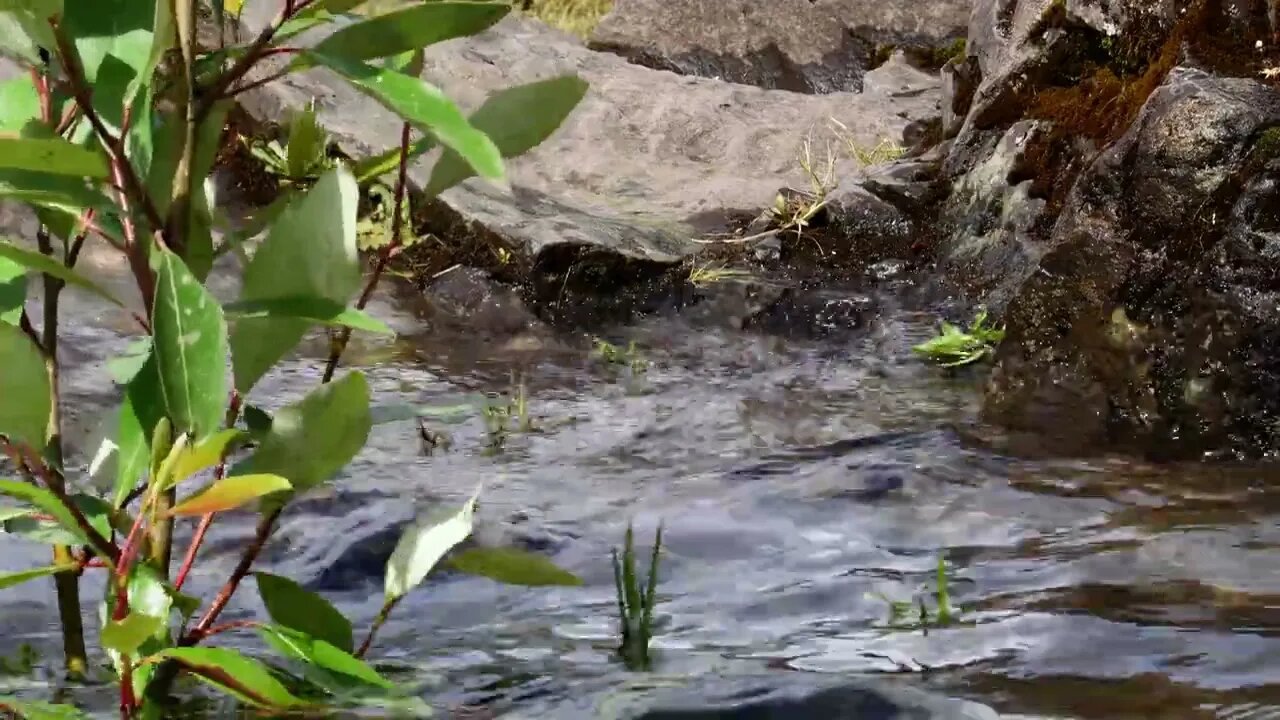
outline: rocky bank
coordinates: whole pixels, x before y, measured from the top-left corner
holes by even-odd
[[[1197,0],[1191,3],[1082,0],[964,0],[921,7],[856,1],[671,3],[620,0],[587,44],[522,17],[511,16],[480,36],[431,47],[423,74],[470,109],[502,87],[575,72],[591,84],[587,97],[561,129],[537,150],[512,161],[509,190],[471,180],[434,200],[428,225],[449,246],[501,247],[520,260],[519,274],[506,273],[545,317],[574,288],[606,298],[643,286],[623,304],[640,313],[684,297],[668,282],[672,266],[726,259],[812,287],[833,279],[875,282],[890,268],[909,270],[921,300],[951,308],[988,307],[1009,324],[986,390],[985,417],[997,425],[1036,435],[1045,427],[1073,428],[1051,448],[1071,451],[1114,445],[1161,455],[1268,456],[1280,440],[1280,365],[1277,361],[1276,184],[1280,178],[1280,89],[1267,68],[1280,64],[1272,10],[1265,0]],[[346,152],[359,156],[385,149],[395,136],[396,120],[334,78],[315,72],[268,86],[245,101],[247,111],[265,121],[316,97],[323,122]],[[781,201],[784,209],[818,205],[802,232],[764,211]],[[800,160],[806,146],[830,167],[831,186],[814,187]],[[754,240],[709,246],[697,240],[735,229]],[[250,33],[267,18],[251,9],[246,20]],[[413,170],[424,183],[430,158]]]

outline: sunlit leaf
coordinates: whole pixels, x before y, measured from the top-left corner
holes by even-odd
[[[119,385],[127,385],[136,377],[151,356],[151,337],[147,335],[130,343],[125,349],[123,353],[106,361],[106,367],[113,380]]]
[[[363,312],[328,299],[319,297],[284,297],[261,300],[241,301],[224,305],[224,312],[234,320],[261,318],[298,319],[311,323],[335,326],[343,326],[380,334],[392,334],[392,330],[384,323]]]
[[[456,106],[438,88],[417,78],[350,59],[309,52],[306,56],[340,74],[357,88],[421,130],[432,133],[443,145],[452,149],[468,162],[480,176],[496,181],[505,178],[501,152],[488,136],[471,125]]]
[[[10,239],[0,237],[0,257],[21,265],[29,271],[49,275],[65,282],[70,285],[89,291],[114,304],[123,308],[124,304],[105,289],[54,259],[41,253],[23,248]]]
[[[385,597],[387,601],[397,600],[419,585],[447,552],[467,538],[473,530],[473,518],[480,491],[479,487],[457,513],[442,522],[437,523],[427,518],[415,522],[404,532],[387,563],[385,581]]]
[[[170,510],[170,514],[176,516],[198,516],[235,509],[264,496],[289,490],[293,487],[288,480],[278,475],[266,474],[249,474],[232,476],[216,481],[200,492],[181,501]]]
[[[100,635],[100,641],[104,647],[123,654],[132,654],[148,639],[165,625],[165,619],[136,612],[131,612],[121,620],[111,620],[103,628]]]
[[[342,27],[317,44],[314,49],[316,53],[353,60],[367,60],[411,52],[445,40],[474,35],[494,24],[510,11],[510,5],[501,3],[451,2],[442,1],[417,4]]]
[[[124,108],[130,97],[147,79],[143,74],[149,67],[155,43],[154,26],[158,16],[156,9],[157,0],[75,0],[66,4],[59,27],[74,43],[86,79],[94,91],[93,102],[95,109],[106,122],[117,129],[122,125]]]
[[[270,709],[286,709],[302,707],[307,704],[293,695],[277,680],[273,677],[269,667],[232,649],[207,647],[181,647],[165,649],[148,657],[144,662],[151,663],[172,659],[185,670],[214,687],[250,704]]]
[[[15,442],[26,443],[38,451],[43,451],[48,430],[48,424],[52,406],[49,377],[42,353],[25,333],[14,325],[0,323],[0,433]]]
[[[185,450],[177,459],[171,470],[170,482],[176,484],[202,471],[212,468],[218,464],[233,445],[245,437],[245,433],[236,429],[228,429],[217,432]]]
[[[207,290],[188,270],[180,258],[167,251],[160,251],[153,316],[153,335],[154,351],[166,413],[174,423],[176,432],[189,432],[198,442],[221,425],[229,391],[226,372],[227,332],[220,305]]]
[[[275,221],[267,238],[257,250],[245,271],[240,301],[262,301],[303,296],[320,297],[346,306],[360,288],[361,280],[356,238],[356,216],[360,192],[348,170],[337,168],[327,173],[299,200],[291,204]],[[308,320],[283,317],[262,317],[238,319],[230,335],[236,390],[245,395],[261,377],[295,347],[312,323]]]
[[[352,652],[354,645],[352,624],[324,598],[302,587],[290,579],[258,571],[256,577],[259,593],[270,617],[275,623],[323,641],[345,652]]]
[[[398,146],[389,149],[379,154],[368,157],[355,163],[352,168],[356,181],[362,186],[398,169],[400,158],[400,150]],[[406,156],[406,160],[412,160],[431,150],[437,146],[437,142],[433,136],[428,135],[412,142]]]
[[[75,570],[75,563],[65,563],[67,564],[52,565],[26,570],[12,572],[0,573],[0,589],[4,589],[36,579],[53,575],[60,572]]]
[[[287,627],[279,626],[264,626],[258,631],[265,642],[283,655],[297,659],[307,664],[369,684],[389,690],[394,686],[361,660],[325,641]]]
[[[448,567],[464,573],[488,578],[504,584],[526,586],[580,586],[584,582],[575,575],[559,567],[542,555],[515,548],[495,548],[479,547],[462,551],[448,561]]]
[[[341,379],[315,388],[300,402],[281,409],[274,415],[269,433],[264,437],[254,454],[234,468],[233,474],[270,473],[288,477],[297,491],[302,492],[328,480],[346,465],[363,447],[371,427],[368,384],[362,373],[352,372]]]
[[[0,136],[0,167],[88,178],[106,178],[109,172],[105,158],[99,153],[73,144],[63,139],[29,139]]]
[[[281,42],[317,26],[330,22],[336,17],[347,13],[368,0],[315,0],[294,15],[280,27],[274,36],[277,42]]]
[[[469,121],[473,127],[489,136],[504,158],[516,157],[535,147],[556,131],[585,95],[589,85],[576,75],[568,75],[503,90],[492,96],[470,116]],[[474,175],[471,164],[451,148],[447,148],[433,167],[430,179],[424,192],[429,195],[436,195]]]
[[[0,83],[0,131],[18,132],[30,122],[40,118],[40,105],[39,96],[29,74],[24,73]]]

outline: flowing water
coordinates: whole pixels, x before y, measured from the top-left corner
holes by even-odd
[[[477,415],[446,426],[453,444],[425,455],[415,421],[389,421],[375,427],[368,446],[323,496],[305,500],[287,514],[262,566],[317,587],[363,629],[381,603],[381,559],[396,528],[421,508],[459,504],[483,482],[480,537],[539,549],[585,580],[582,588],[524,589],[446,573],[409,597],[381,633],[373,655],[414,681],[445,716],[461,707],[550,718],[570,701],[602,708],[633,690],[695,676],[788,672],[877,678],[976,700],[1008,713],[1055,718],[1280,718],[1280,531],[1280,494],[1268,468],[1155,466],[1118,458],[1046,459],[1006,454],[975,421],[980,373],[949,375],[914,360],[908,348],[933,332],[933,318],[887,307],[858,333],[822,340],[730,331],[674,317],[654,318],[606,333],[623,343],[634,338],[651,368],[636,382],[590,360],[589,338],[565,333],[534,348],[432,326],[419,319],[414,303],[382,296],[371,309],[403,333],[394,342],[364,340],[352,347],[348,366],[367,371],[378,404],[450,405],[509,388],[512,371],[525,377],[537,432],[512,434],[501,452],[486,451],[486,426]],[[660,521],[666,530],[655,674],[628,674],[612,656],[616,610],[609,554],[633,519],[643,546]],[[94,416],[111,406],[103,361],[129,343],[128,319],[70,292],[64,338],[73,443],[85,448]],[[50,668],[59,662],[56,620],[47,586],[31,583],[0,594],[0,655],[31,643]],[[940,554],[947,560],[957,621],[943,628],[891,621],[888,598],[928,597]],[[273,410],[317,383],[325,343],[318,337],[263,382],[254,399]],[[235,563],[253,518],[229,515],[211,536],[191,591],[212,591]],[[45,547],[0,538],[0,572],[46,561]],[[0,676],[0,687],[39,693],[50,672]],[[252,583],[247,582],[225,619],[259,611]],[[99,687],[74,694],[109,715],[111,693]],[[123,287],[119,267],[99,262],[100,274]],[[226,641],[254,648],[252,636],[227,635]]]

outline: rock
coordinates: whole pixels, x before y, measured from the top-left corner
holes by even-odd
[[[540,329],[544,326],[526,306],[518,291],[495,281],[483,269],[458,267],[433,279],[423,290],[426,307],[422,315],[430,322],[484,336],[511,336]]]
[[[1089,58],[1106,56],[1108,64],[1119,69],[1137,69],[1156,53],[1187,6],[1172,0],[1123,0],[1114,3],[1095,0],[975,0],[969,27],[968,54],[974,59],[980,78],[962,133],[986,129],[1022,118],[1038,90],[1052,85],[1071,85],[1089,68]]]
[[[984,409],[987,417],[1024,430],[1066,411],[1078,432],[1175,455],[1222,451],[1255,456],[1279,448],[1280,321],[1274,260],[1275,202],[1269,195],[1277,181],[1275,129],[1280,123],[1280,92],[1255,80],[1217,77],[1201,70],[1178,67],[1150,97],[1128,132],[1096,159],[1072,189],[1034,268],[1008,306],[1008,335],[999,350]]]
[[[588,50],[572,38],[534,21],[512,16],[478,36],[428,47],[424,75],[465,108],[475,108],[494,90],[575,72],[592,85],[585,99],[555,135],[533,151],[508,163],[510,192],[475,178],[444,193],[430,214],[441,225],[434,230],[449,243],[472,242],[478,236],[504,246],[536,270],[577,258],[576,248],[660,265],[673,263],[702,246],[690,241],[705,231],[709,218],[728,218],[743,210],[752,215],[770,204],[778,187],[805,183],[798,159],[802,139],[831,137],[833,118],[849,128],[836,143],[846,140],[872,148],[886,138],[900,143],[908,126],[938,116],[938,80],[924,73],[894,66],[868,76],[865,92],[810,96],[674,75],[633,65],[616,56]],[[286,110],[316,97],[320,120],[346,152],[359,157],[388,148],[399,134],[399,120],[328,72],[317,70],[279,80],[242,96],[244,107],[259,120],[279,120]],[[255,30],[275,8],[268,2],[247,9],[248,32]],[[416,183],[425,184],[431,161],[417,163],[410,173]]]
[[[821,93],[862,90],[863,77],[886,47],[915,46],[926,48],[931,59],[937,49],[962,38],[969,11],[968,0],[945,0],[933,3],[880,2],[873,0],[727,0],[616,0],[610,13],[602,20],[591,37],[590,47],[619,54],[634,63],[674,72],[803,93]]]
[[[1035,153],[1048,139],[1052,126],[1042,121],[1019,121],[992,143],[985,142],[970,150],[982,161],[965,162],[971,169],[955,178],[941,211],[940,221],[946,234],[940,248],[941,263],[939,276],[948,284],[962,288],[966,295],[979,298],[994,311],[999,312],[1016,289],[1035,268],[1043,249],[1043,242],[1036,230],[1045,217],[1044,193],[1035,189],[1036,175],[1033,170]]]
[[[675,689],[615,691],[607,700],[610,716],[632,720],[780,720],[795,718],[822,720],[995,720],[1000,716],[990,708],[973,702],[936,695],[899,683],[885,681],[844,679],[834,681],[809,677],[802,673],[791,672],[772,676],[727,677],[714,675],[682,680]],[[543,717],[574,718],[599,717],[603,708],[597,699],[566,701],[541,710]]]

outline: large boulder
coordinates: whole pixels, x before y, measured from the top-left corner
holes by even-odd
[[[474,178],[442,194],[431,213],[445,242],[460,242],[463,234],[483,235],[533,264],[574,262],[580,249],[646,263],[673,263],[704,246],[690,241],[745,212],[753,214],[770,205],[779,187],[808,184],[799,160],[801,143],[810,138],[818,149],[830,142],[837,152],[849,143],[872,147],[885,140],[902,143],[908,130],[938,118],[938,78],[893,60],[865,77],[864,92],[809,96],[681,76],[637,66],[614,55],[589,51],[576,38],[514,15],[480,35],[428,47],[424,76],[469,110],[500,89],[575,72],[591,84],[586,97],[556,134],[530,153],[509,162],[509,190]],[[345,152],[358,157],[385,150],[400,135],[397,118],[329,72],[317,70],[275,81],[242,96],[243,107],[258,119],[275,121],[315,97],[320,119]],[[270,18],[274,3],[257,3],[245,11],[250,34]],[[411,168],[413,182],[425,186],[433,155]]]
[[[946,47],[963,38],[971,0],[948,0],[926,3],[873,0],[749,0],[616,0],[610,13],[602,20],[591,37],[591,48],[617,53],[636,63],[683,74],[710,77],[768,88],[813,93],[862,90],[864,75],[891,46],[923,49],[926,65],[931,58],[940,58]]]
[[[1221,449],[1250,455],[1280,448],[1280,280],[1275,265],[1277,216],[1276,189],[1280,91],[1253,79],[1218,77],[1202,70],[1178,67],[1152,95],[1127,133],[1098,157],[1072,188],[1039,260],[1008,307],[1008,335],[999,350],[986,405],[987,415],[1012,426],[1029,429],[1062,420],[1064,410],[1081,433],[1179,454]]]

